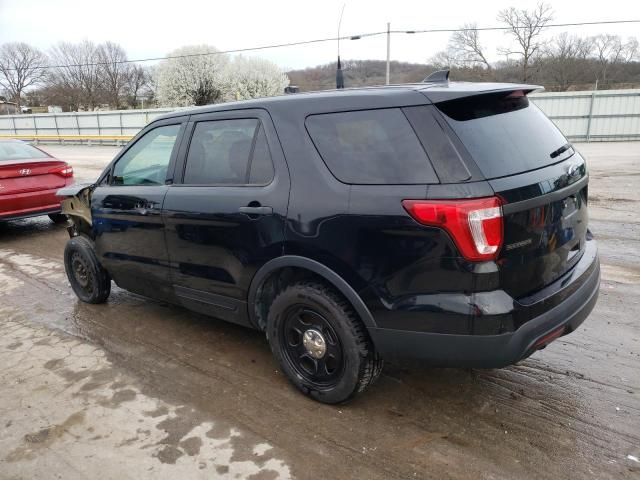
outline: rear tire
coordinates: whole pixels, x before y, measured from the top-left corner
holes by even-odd
[[[94,250],[93,243],[87,238],[83,236],[78,236],[70,238],[66,245],[64,253],[64,261],[66,273],[73,290],[80,300],[87,303],[97,304],[105,302],[110,294],[111,286],[111,281],[107,272],[101,265],[98,260]]]
[[[318,282],[309,281],[289,285],[277,295],[270,308],[267,321],[267,336],[273,354],[291,383],[303,393],[320,402],[334,404],[349,400],[373,384],[381,373],[383,362],[376,352],[366,329],[349,303],[330,287]]]
[[[53,223],[58,224],[66,223],[68,221],[68,217],[64,214],[58,213],[60,214],[49,214],[48,216]]]

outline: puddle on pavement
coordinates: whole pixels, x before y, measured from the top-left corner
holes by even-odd
[[[0,356],[12,368],[3,375],[3,380],[14,384],[12,391],[0,390],[5,431],[0,439],[4,472],[26,474],[38,472],[38,464],[54,462],[57,456],[64,454],[66,462],[86,473],[102,471],[108,476],[124,475],[140,478],[154,472],[154,477],[186,478],[196,471],[225,471],[221,478],[249,478],[253,475],[269,478],[290,478],[289,466],[279,458],[277,449],[254,434],[237,428],[221,419],[215,419],[191,407],[172,404],[145,394],[128,374],[122,372],[110,362],[102,349],[76,339],[64,338],[41,327],[28,326],[11,318],[17,316],[4,307],[0,312],[5,320],[0,326],[0,353],[10,343],[15,344],[20,338],[20,346]],[[106,465],[102,459],[114,457],[122,460]],[[11,360],[22,354],[22,359],[16,366]]]
[[[209,449],[218,449],[221,461],[202,460],[222,476],[232,471],[226,462],[245,462],[257,456],[275,460],[274,445],[287,452],[287,461],[294,469],[321,468],[337,477],[356,471],[371,478],[408,477],[415,472],[446,471],[455,476],[491,475],[514,478],[530,476],[552,477],[563,470],[545,469],[550,459],[566,468],[570,463],[578,474],[590,471],[626,472],[625,454],[635,455],[640,431],[630,416],[639,409],[634,394],[618,400],[620,386],[603,371],[598,380],[584,375],[593,353],[619,355],[596,344],[591,350],[571,346],[591,338],[587,335],[567,337],[531,359],[504,370],[482,371],[429,369],[414,365],[388,365],[378,385],[349,405],[334,408],[316,404],[294,391],[276,369],[262,334],[127,293],[115,286],[107,305],[89,305],[78,302],[67,283],[61,263],[15,252],[13,247],[0,249],[0,284],[11,294],[0,297],[0,317],[10,311],[15,318],[58,329],[91,342],[95,351],[102,351],[111,366],[87,373],[82,369],[69,369],[54,356],[41,363],[71,384],[78,398],[89,395],[95,412],[134,412],[143,425],[118,438],[122,448],[148,446],[155,464],[179,465]],[[122,380],[114,371],[123,369],[137,380]],[[108,433],[92,425],[97,441]],[[505,463],[504,451],[509,450],[511,462]],[[302,441],[300,432],[314,432]],[[33,343],[48,344],[46,336]],[[621,412],[615,411],[616,402],[622,403]],[[16,339],[14,351],[23,348]],[[247,432],[252,432],[252,441],[246,441]]]

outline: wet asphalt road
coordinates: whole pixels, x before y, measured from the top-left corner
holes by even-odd
[[[0,478],[402,478],[472,478],[501,479],[534,478],[640,478],[640,176],[640,143],[578,145],[590,163],[590,226],[599,242],[603,270],[600,299],[593,313],[578,331],[557,341],[518,365],[500,370],[432,369],[413,364],[387,365],[379,383],[350,404],[336,407],[320,405],[297,393],[276,368],[263,335],[134,295],[115,287],[107,305],[91,306],[77,301],[66,280],[61,259],[67,233],[44,218],[12,222],[0,228]],[[110,147],[43,147],[74,165],[77,179],[94,179],[116,150]]]

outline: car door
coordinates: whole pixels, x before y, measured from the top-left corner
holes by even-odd
[[[248,110],[212,113],[191,116],[176,168],[176,182],[168,192],[163,207],[167,244],[175,292],[182,304],[194,310],[240,324],[249,324],[246,302],[251,279],[258,268],[269,260],[282,254],[285,222],[289,192],[289,176],[284,157],[271,120],[265,109]]]
[[[167,299],[172,291],[169,280],[168,259],[161,212],[164,199],[172,179],[179,141],[186,125],[186,116],[154,123],[146,128],[113,162],[109,171],[103,176],[99,185],[93,192],[91,207],[95,236],[95,247],[100,260],[120,287],[147,296]]]

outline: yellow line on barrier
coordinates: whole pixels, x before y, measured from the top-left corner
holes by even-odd
[[[0,134],[0,138],[24,139],[43,140],[118,140],[127,141],[134,137],[131,135],[32,135],[18,134],[14,135],[10,134]]]

